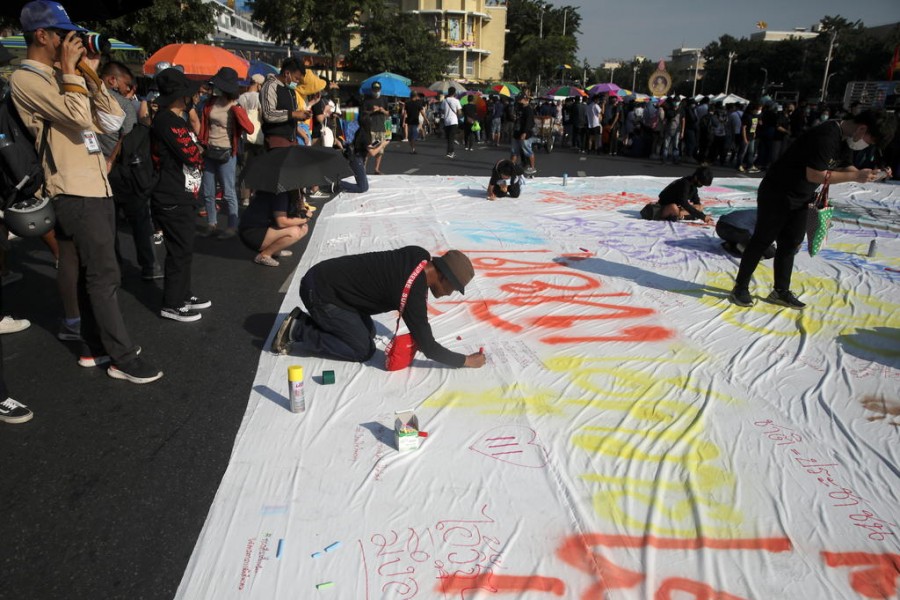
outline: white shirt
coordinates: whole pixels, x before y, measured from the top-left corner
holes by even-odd
[[[460,113],[462,109],[461,104],[457,98],[453,97],[448,97],[443,101],[444,121],[444,125],[458,125],[458,113]]]
[[[600,104],[595,102],[590,104],[589,108],[588,117],[588,128],[595,128],[600,126],[601,116],[601,109]]]

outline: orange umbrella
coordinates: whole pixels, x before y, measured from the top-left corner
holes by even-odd
[[[250,62],[222,48],[203,44],[169,44],[156,52],[144,63],[143,70],[144,74],[149,75],[155,74],[157,64],[162,62],[169,63],[169,66],[179,65],[183,66],[186,75],[197,77],[211,77],[216,74],[221,67],[231,67],[236,71],[240,79],[246,79]]]

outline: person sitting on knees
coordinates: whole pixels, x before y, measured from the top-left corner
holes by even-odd
[[[690,176],[680,178],[669,184],[659,195],[659,203],[662,207],[657,218],[659,220],[676,221],[686,219],[696,219],[701,220],[708,225],[713,223],[713,219],[702,212],[702,206],[698,194],[698,188],[710,185],[713,180],[712,171],[707,167],[700,167]]]
[[[723,241],[722,247],[728,252],[739,257],[743,255],[755,229],[757,218],[757,209],[746,209],[733,211],[721,216],[715,226],[716,233]],[[763,258],[770,259],[775,255],[775,244],[773,243],[764,251]]]
[[[524,171],[520,165],[506,159],[497,162],[492,171],[491,178],[488,185],[487,196],[488,200],[494,200],[499,197],[507,197],[518,198],[520,195]]]
[[[238,235],[245,245],[258,253],[254,259],[255,263],[276,268],[280,263],[275,259],[291,256],[292,252],[287,249],[308,234],[308,216],[289,217],[290,192],[276,193],[257,191],[240,220]]]

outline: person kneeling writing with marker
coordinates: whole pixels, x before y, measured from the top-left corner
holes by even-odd
[[[480,368],[486,363],[483,351],[466,355],[447,350],[434,339],[427,313],[427,294],[429,290],[436,299],[455,292],[464,293],[465,287],[474,276],[474,269],[469,259],[461,251],[451,250],[441,256],[432,257],[427,250],[416,246],[408,246],[400,249],[347,256],[326,260],[313,266],[303,277],[300,288],[300,296],[309,314],[297,307],[283,321],[272,342],[271,351],[277,354],[284,354],[293,349],[320,356],[364,363],[375,354],[375,328],[371,315],[400,310],[401,316],[418,348],[430,359],[450,366]]]

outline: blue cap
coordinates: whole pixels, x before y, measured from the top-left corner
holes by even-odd
[[[88,31],[85,29],[72,23],[62,5],[56,2],[45,0],[35,0],[23,6],[20,16],[20,23],[24,32],[32,32],[38,29],[54,28],[64,30]]]

